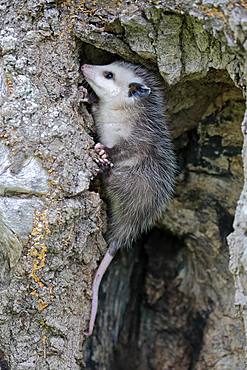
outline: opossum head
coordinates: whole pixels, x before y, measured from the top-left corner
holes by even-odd
[[[121,62],[117,62],[107,65],[92,65],[84,64],[81,68],[85,78],[101,101],[105,103],[109,103],[112,105],[131,105],[136,102],[136,100],[142,99],[149,96],[151,92],[151,88],[145,84],[144,79],[135,72],[135,67],[130,64]]]

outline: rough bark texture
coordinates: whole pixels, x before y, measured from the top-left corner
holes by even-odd
[[[108,1],[60,1],[46,0],[4,1],[0,3],[0,98],[1,114],[0,137],[0,368],[20,370],[39,369],[162,370],[208,370],[242,370],[246,368],[245,357],[247,285],[246,225],[247,201],[246,175],[247,171],[245,95],[247,75],[247,6],[245,1]],[[119,58],[144,65],[160,73],[164,80],[172,132],[180,166],[176,194],[160,223],[131,250],[120,253],[104,281],[96,330],[92,339],[85,339],[83,332],[88,325],[92,279],[98,262],[107,248],[102,235],[106,225],[105,208],[99,194],[98,181],[90,182],[97,173],[91,150],[95,133],[91,115],[79,101],[77,88],[81,81],[79,67],[82,62],[106,63]],[[243,146],[243,172],[241,156]]]

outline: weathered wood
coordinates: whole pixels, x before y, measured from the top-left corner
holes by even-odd
[[[243,145],[243,162],[246,170],[246,121],[244,94],[246,90],[247,14],[246,2],[220,1],[216,7],[215,2],[173,1],[91,1],[14,0],[0,4],[0,290],[0,367],[4,369],[26,370],[33,369],[87,369],[180,370],[187,369],[208,370],[245,369],[246,297],[246,184],[242,169],[241,149]],[[105,208],[98,192],[98,185],[91,181],[97,172],[92,157],[94,129],[91,115],[79,101],[77,89],[81,81],[79,67],[82,62],[105,63],[119,58],[144,65],[160,73],[164,80],[173,136],[181,168],[175,197],[157,228],[147,235],[131,250],[120,253],[105,279],[94,338],[86,339],[83,333],[88,325],[92,281],[96,267],[106,249],[102,234],[106,226]],[[228,240],[230,248],[230,269],[226,236],[233,231]]]

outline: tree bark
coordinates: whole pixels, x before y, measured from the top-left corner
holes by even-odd
[[[0,368],[20,370],[39,369],[162,370],[209,370],[245,370],[247,260],[246,255],[246,178],[247,154],[246,149],[247,117],[245,99],[246,86],[247,8],[245,1],[232,2],[190,1],[91,1],[15,0],[0,3],[0,104],[1,108],[0,147]],[[175,196],[160,222],[130,250],[122,251],[110,268],[103,285],[96,328],[92,338],[85,338],[91,306],[91,289],[94,272],[107,247],[103,237],[106,226],[106,217],[104,199],[98,180],[94,180],[97,170],[92,149],[95,130],[91,114],[80,101],[78,87],[83,79],[78,69],[82,63],[102,64],[120,59],[146,66],[162,76],[164,82],[170,124],[180,168]]]

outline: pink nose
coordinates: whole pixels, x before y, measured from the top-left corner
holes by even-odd
[[[90,69],[91,66],[87,64],[83,64],[81,67],[82,72],[83,71],[87,69]]]

